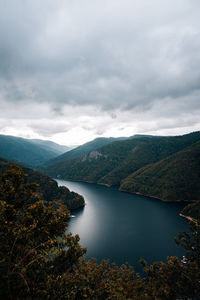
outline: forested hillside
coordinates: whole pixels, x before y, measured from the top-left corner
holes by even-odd
[[[136,193],[134,192],[140,193],[146,195],[157,197],[162,199],[171,201],[176,200],[200,200],[200,141],[183,150],[176,153],[156,163],[148,165],[138,170],[123,180],[120,186],[120,189],[126,191]]]
[[[60,200],[66,205],[68,209],[76,209],[84,206],[85,202],[84,203],[84,198],[80,195],[74,192],[70,192],[68,188],[64,187],[58,187],[58,185],[56,181],[45,175],[31,169],[21,166],[14,164],[15,165],[20,168],[22,168],[23,171],[26,175],[24,183],[35,183],[38,185],[37,192],[35,197],[35,201],[38,199],[44,200],[50,203],[55,202]],[[12,163],[7,161],[3,159],[0,159],[0,175],[1,175],[13,165]]]
[[[120,141],[116,141],[92,151],[78,158],[63,160],[44,167],[41,169],[49,175],[65,179],[78,180],[110,185],[124,185],[120,187],[125,191],[132,192],[140,192],[140,188],[133,188],[130,179],[133,174],[146,166],[160,162],[164,159],[189,147],[200,140],[200,132],[195,132],[193,133],[181,136],[169,137],[144,137],[136,138]],[[179,196],[182,192],[181,187],[177,184],[174,188],[176,191],[176,195],[170,192],[156,193],[157,196],[167,200],[173,194],[172,200],[179,200],[197,198],[198,192],[196,185],[193,193],[189,195],[186,194]],[[175,181],[180,172],[180,176],[184,176],[184,172],[181,168],[177,167],[176,172],[171,172],[171,180]],[[185,177],[184,181],[188,181],[187,187],[189,188],[189,192],[190,194],[192,184],[190,180],[190,176],[185,173]],[[171,171],[170,158],[166,163],[165,169]],[[184,164],[183,157],[179,155],[180,166]],[[186,151],[184,156],[188,156],[187,162],[189,162],[190,151]],[[166,189],[170,189],[170,185],[165,184]],[[198,166],[198,161],[194,162],[193,164]],[[196,150],[198,154],[198,147],[196,146]],[[155,176],[162,176],[157,173]],[[194,160],[197,159],[195,155]]]
[[[61,155],[61,154],[71,150],[72,148],[73,147],[63,146],[65,145],[60,145],[54,142],[46,140],[34,139],[29,139],[31,140],[27,140],[30,141],[32,143],[37,145],[44,149],[54,152],[56,156]]]
[[[180,233],[175,242],[186,249],[184,259],[180,261],[176,256],[168,257],[166,262],[155,262],[150,266],[142,259],[145,277],[135,273],[134,268],[126,264],[118,266],[105,260],[98,264],[95,260],[86,261],[83,256],[87,251],[79,245],[79,236],[67,232],[68,211],[63,207],[48,206],[40,199],[33,204],[31,200],[35,198],[35,185],[24,183],[24,174],[17,166],[4,172],[2,171],[9,166],[5,161],[1,163],[2,167],[0,177],[0,279],[0,299],[46,299],[73,300],[90,299],[103,300],[116,299],[149,300],[156,299],[161,300],[184,299],[191,299],[198,300],[200,292],[200,261],[199,257],[200,249],[200,229],[199,216],[190,223],[190,231]]]
[[[54,146],[54,150],[50,147],[48,142],[44,141],[42,143],[40,142],[13,136],[0,135],[0,157],[4,158],[10,161],[16,162],[30,167],[34,167],[47,161],[59,155],[61,151],[57,151]],[[51,147],[53,143],[52,142]]]
[[[51,165],[51,164],[60,162],[77,158],[90,152],[101,147],[110,143],[114,141],[127,139],[122,137],[120,138],[115,138],[109,137],[111,138],[107,138],[101,137],[103,138],[97,138],[93,140],[75,148],[70,151],[67,152],[62,154],[57,157],[46,162],[45,165]]]

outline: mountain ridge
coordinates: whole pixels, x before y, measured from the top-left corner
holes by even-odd
[[[121,183],[120,188],[121,191],[125,190],[127,192],[133,193],[135,191],[144,195],[153,197],[161,199],[167,201],[191,201],[200,200],[200,140],[190,146],[174,154],[167,157],[160,161],[153,164],[148,165],[138,170],[129,176]]]
[[[99,148],[100,147],[110,143],[117,140],[125,139],[127,139],[123,137],[115,138],[111,138],[113,137],[108,138],[100,137],[102,138],[97,138],[84,144],[77,147],[61,155],[46,162],[45,165],[47,165],[65,160],[69,160],[77,158],[90,152],[91,151],[92,151]]]
[[[41,140],[34,140],[18,137],[7,135],[0,135],[0,157],[2,157],[10,161],[25,165],[29,167],[35,167],[40,164],[44,163],[46,161],[59,155],[61,153],[57,151],[56,152],[56,143],[50,142],[51,141],[46,141],[38,142]],[[47,146],[47,144],[50,144],[55,146],[53,150],[52,147]],[[59,149],[59,144],[58,147]]]
[[[192,145],[200,140],[200,132],[198,131],[186,135],[170,137],[150,137],[152,138],[143,137],[118,141],[114,141],[77,158],[70,160],[62,161],[48,166],[43,169],[48,175],[66,179],[91,182],[110,186],[115,185],[126,191],[129,190],[121,186],[122,182],[137,171],[150,164],[154,164]],[[155,195],[155,197],[162,197]],[[139,190],[134,192],[139,192]]]
[[[65,146],[66,145],[61,145],[49,140],[33,139],[29,139],[27,140],[31,142],[31,143],[36,144],[45,149],[48,149],[54,152],[55,152],[56,155],[59,155],[68,151],[72,150],[73,147]]]

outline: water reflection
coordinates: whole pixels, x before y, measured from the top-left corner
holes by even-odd
[[[74,210],[72,210],[71,215],[75,216],[76,217],[80,217],[84,212],[85,207],[81,207],[81,208]]]
[[[88,249],[86,258],[96,257],[99,262],[104,257],[121,264],[127,261],[135,267],[136,271],[141,271],[139,260],[141,256],[150,263],[154,261],[164,260],[169,255],[183,256],[183,250],[176,246],[173,239],[179,231],[183,231],[188,228],[184,219],[179,217],[179,213],[184,206],[179,203],[165,203],[155,199],[119,192],[116,188],[109,188],[93,184],[58,180],[59,185],[65,185],[70,189],[83,195],[86,202],[86,207],[72,212],[77,217],[69,219],[69,225],[68,230],[75,234],[78,233],[81,239],[81,245]]]

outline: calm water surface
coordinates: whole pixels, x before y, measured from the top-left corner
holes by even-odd
[[[74,218],[70,218],[68,230],[75,234],[80,234],[80,244],[87,248],[87,253],[86,258],[96,257],[99,263],[103,258],[107,258],[115,262],[120,265],[126,262],[134,266],[135,270],[138,272],[142,270],[139,260],[142,256],[148,263],[161,260],[166,261],[166,257],[175,255],[181,257],[184,253],[183,249],[175,244],[174,237],[181,231],[187,230],[187,223],[179,214],[184,205],[180,203],[166,203],[155,199],[121,192],[114,188],[109,188],[94,184],[61,180],[57,180],[58,184],[67,186],[70,189],[84,196],[86,204],[84,208],[73,212]]]

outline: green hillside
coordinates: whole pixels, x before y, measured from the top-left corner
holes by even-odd
[[[108,185],[120,185],[123,180],[139,169],[151,163],[155,163],[183,149],[200,140],[200,131],[186,135],[173,137],[144,137],[129,139],[121,141],[116,141],[88,153],[76,159],[69,160],[63,160],[45,167],[42,170],[51,176],[57,176],[64,179],[80,180],[98,183],[102,183]]]
[[[172,200],[200,200],[200,141],[194,144],[193,144],[185,149],[158,162],[144,167],[138,170],[128,177],[122,181],[120,188],[121,190],[134,193],[140,193],[145,195],[157,197],[168,201]]]
[[[24,183],[24,174],[16,166],[0,176],[0,268],[1,272],[0,289],[0,299],[53,299],[57,300],[108,299],[156,300],[189,299],[198,300],[200,293],[200,225],[199,216],[194,220],[190,219],[190,229],[185,232],[179,233],[174,242],[185,249],[182,260],[175,256],[168,256],[165,263],[164,261],[154,262],[150,265],[143,259],[139,259],[144,269],[144,274],[136,273],[133,267],[126,263],[119,266],[104,258],[100,264],[95,259],[87,260],[82,256],[87,252],[79,243],[79,235],[74,235],[67,230],[68,212],[64,206],[57,207],[45,205],[43,201],[32,202],[35,197],[35,186]],[[2,169],[8,167],[8,162],[2,161]]]
[[[0,135],[0,157],[4,158],[10,161],[16,162],[27,166],[34,167],[45,162],[46,161],[55,157],[59,155],[60,154],[56,151],[51,149],[43,144],[42,146],[37,143],[33,143],[31,140],[18,137],[2,135]]]
[[[55,158],[45,163],[45,165],[51,165],[51,164],[60,162],[74,159],[86,154],[87,154],[92,151],[110,143],[114,141],[126,139],[127,138],[120,137],[122,138],[111,138],[113,137],[107,138],[103,138],[103,137],[101,138],[97,138],[93,140],[75,148],[70,151],[67,152],[62,154]]]
[[[58,185],[56,181],[45,175],[31,169],[22,166],[16,165],[21,168],[26,175],[25,183],[33,183],[33,182],[38,184],[38,187],[37,194],[40,199],[49,202],[53,202],[57,201],[62,200],[64,204],[69,208],[67,209],[76,209],[84,206],[85,202],[84,203],[84,198],[80,195],[74,192],[70,192],[68,188],[64,187],[58,187]],[[7,161],[3,159],[0,159],[0,175],[1,175],[13,165],[12,163]],[[37,197],[36,195],[36,199],[37,201]]]
[[[60,145],[54,142],[46,140],[34,139],[29,139],[31,140],[27,140],[30,142],[37,145],[46,150],[48,150],[54,153],[55,153],[56,156],[60,155],[66,152],[71,150],[72,148],[73,147],[63,146],[65,145]]]

